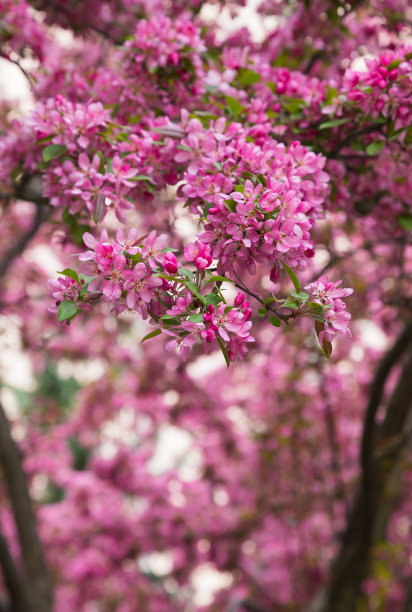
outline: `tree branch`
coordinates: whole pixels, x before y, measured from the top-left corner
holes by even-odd
[[[28,609],[28,602],[27,585],[24,583],[23,578],[16,566],[9,549],[8,544],[2,533],[0,531],[0,564],[2,568],[4,580],[9,594],[10,602],[12,602],[12,606],[13,612],[26,612]],[[6,609],[0,605],[0,612]]]
[[[51,586],[40,540],[38,534],[35,516],[29,494],[27,480],[22,466],[20,450],[12,438],[9,424],[3,408],[0,403],[0,461],[8,488],[19,539],[20,547],[24,563],[27,585],[30,596],[30,603],[24,608],[24,612],[51,612],[52,604]],[[7,561],[5,555],[3,560]]]
[[[4,276],[8,270],[14,259],[20,255],[37,232],[43,222],[49,215],[49,209],[43,205],[37,205],[36,212],[32,227],[18,239],[14,245],[7,251],[0,262],[0,278]]]
[[[380,363],[371,387],[370,398],[365,415],[361,448],[361,461],[362,473],[340,549],[331,567],[329,582],[317,595],[308,608],[308,612],[352,612],[356,610],[362,593],[362,584],[368,572],[372,548],[383,539],[389,521],[399,497],[403,458],[410,441],[412,433],[412,323],[410,322]],[[405,362],[396,386],[388,402],[383,422],[379,427],[376,422],[376,416],[381,403],[385,384],[395,365],[399,364],[405,356]]]

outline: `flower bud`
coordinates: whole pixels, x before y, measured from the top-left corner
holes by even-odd
[[[164,270],[170,274],[174,274],[176,273],[178,268],[176,256],[171,252],[166,252],[163,259],[162,265]]]
[[[234,303],[235,306],[240,306],[243,302],[245,298],[245,296],[243,292],[238,292],[235,298]]]

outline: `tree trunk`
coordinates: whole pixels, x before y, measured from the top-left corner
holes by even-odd
[[[362,474],[352,507],[340,549],[331,567],[328,584],[316,595],[307,612],[356,612],[362,595],[362,584],[368,573],[373,547],[384,539],[387,526],[400,495],[401,477],[403,464],[412,433],[412,328],[410,324],[399,337],[396,343],[383,359],[374,380],[364,422],[361,457]],[[379,427],[376,423],[376,415],[381,402],[385,382],[393,368],[406,354],[406,358],[396,386],[388,402],[383,422]]]
[[[27,479],[22,466],[20,450],[12,438],[9,423],[0,403],[0,463],[3,469],[3,474],[8,488],[19,540],[20,548],[24,565],[24,572],[19,572],[15,563],[12,558],[6,541],[0,533],[0,561],[11,604],[10,609],[14,612],[52,612],[52,597],[50,580],[44,557],[42,546],[38,534],[35,516],[29,494]]]

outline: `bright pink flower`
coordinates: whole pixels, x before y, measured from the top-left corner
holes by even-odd
[[[125,280],[124,287],[127,292],[126,302],[128,307],[132,309],[136,309],[141,313],[143,318],[147,318],[147,305],[151,302],[154,297],[154,290],[162,285],[162,279],[157,277],[152,276],[151,271],[144,263],[140,262],[136,264],[133,270],[127,270],[123,272],[123,279]]]
[[[193,262],[196,267],[201,270],[206,268],[212,264],[213,258],[211,254],[211,250],[209,245],[198,240],[193,243],[189,243],[185,246],[184,251],[184,256],[186,261]]]

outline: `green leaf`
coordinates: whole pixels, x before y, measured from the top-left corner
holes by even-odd
[[[230,199],[226,199],[222,201],[224,205],[230,212],[234,212],[236,210],[237,204],[234,200]]]
[[[293,283],[295,288],[298,293],[301,291],[300,283],[295,273],[287,264],[282,261],[279,263],[281,263],[284,269],[287,273]]]
[[[269,318],[270,323],[274,326],[276,327],[280,327],[281,325],[281,321],[276,317],[272,315],[270,315]]]
[[[293,310],[299,308],[300,304],[300,303],[295,300],[293,300],[287,299],[282,305],[282,307],[288,308]]]
[[[188,317],[188,320],[197,323],[202,322],[204,321],[203,316],[201,313],[197,313]]]
[[[218,119],[218,115],[215,114],[210,112],[210,111],[199,110],[195,110],[194,109],[193,114],[195,117],[197,116],[202,118],[215,120]]]
[[[148,181],[154,184],[153,178],[149,176],[145,175],[137,175],[127,180],[134,181]]]
[[[244,108],[237,99],[230,96],[225,96],[225,98],[227,106],[233,115],[237,115],[241,113],[241,111],[245,109]]]
[[[182,267],[180,268],[178,268],[178,272],[183,276],[185,276],[192,280],[194,272],[190,270]]]
[[[412,126],[409,126],[406,132],[403,142],[406,146],[408,146],[412,145]]]
[[[265,308],[259,308],[257,312],[258,316],[264,317],[265,315],[266,317],[267,312]]]
[[[333,349],[332,345],[329,341],[325,340],[324,340],[322,344],[322,349],[327,359],[329,359],[332,353],[332,349]]]
[[[323,324],[327,321],[326,320],[325,317],[321,314],[320,314],[315,311],[310,314],[310,315],[314,320]]]
[[[220,304],[222,300],[221,297],[212,291],[212,292],[207,295],[206,300],[206,306],[208,306],[212,303],[215,307],[216,306]]]
[[[47,163],[48,162],[61,156],[67,152],[67,147],[63,145],[59,144],[53,144],[46,147],[45,148],[42,153],[43,161]]]
[[[402,215],[398,218],[398,224],[404,229],[408,231],[412,230],[412,216]]]
[[[306,292],[302,291],[301,290],[298,294],[295,290],[291,289],[290,292],[291,295],[296,298],[304,302],[309,298],[309,296]]]
[[[319,126],[319,130],[329,129],[338,126],[342,125],[346,123],[351,120],[348,118],[342,118],[333,120],[321,123]]]
[[[212,276],[206,281],[207,283],[216,282],[227,282],[233,284],[234,284],[234,282],[224,276]]]
[[[75,271],[71,269],[67,268],[61,271],[58,271],[58,273],[71,278],[76,281],[79,282],[79,278],[76,272],[77,271]]]
[[[100,160],[99,171],[100,173],[104,174],[105,170],[105,160],[103,155],[101,151],[98,151],[97,154]]]
[[[307,105],[303,99],[294,99],[292,98],[287,101],[283,103],[283,108],[291,115],[297,115],[293,118],[297,119],[301,117],[302,115],[300,111]]]
[[[263,304],[265,307],[272,303],[273,302],[277,300],[273,297],[268,297],[270,298],[265,299],[263,303]]]
[[[225,346],[224,345],[222,341],[219,337],[217,337],[217,341],[224,356],[226,363],[228,369],[230,365],[230,360]]]
[[[243,87],[257,83],[261,80],[261,75],[257,73],[252,70],[244,68],[241,68],[238,73],[238,75],[240,82]]]
[[[207,217],[210,209],[216,206],[215,205],[215,204],[208,202],[203,207],[203,216],[206,217]]]
[[[185,285],[193,295],[195,295],[205,306],[206,302],[205,299],[199,292],[197,285],[191,281],[187,280],[183,281]]]
[[[175,276],[159,273],[155,273],[154,276],[157,277],[174,282],[178,282],[182,284],[185,284],[185,281]]]
[[[50,480],[47,483],[44,495],[40,502],[41,504],[46,505],[54,504],[61,502],[65,498],[66,494],[65,489],[61,487],[54,482]]]
[[[80,273],[79,277],[80,283],[83,279],[84,283],[82,283],[82,288],[79,295],[82,298],[88,291],[88,286],[90,283],[94,278],[93,276],[87,276],[81,273]]]
[[[33,394],[36,397],[50,398],[56,401],[58,406],[68,408],[73,404],[77,392],[81,387],[76,379],[72,377],[66,378],[62,378],[58,375],[57,366],[54,362],[47,362],[47,363],[43,371],[36,376],[37,387]]]
[[[327,88],[327,92],[325,97],[325,101],[328,106],[338,95],[338,90],[335,88],[328,86]]]
[[[316,302],[311,301],[307,301],[306,304],[308,306],[312,309],[319,312],[323,312],[325,308],[324,306]]]
[[[402,60],[393,60],[387,67],[388,72],[389,72],[396,68],[400,65],[401,61]]]
[[[161,330],[162,329],[158,328],[149,333],[141,340],[141,344],[143,344],[145,341],[155,337],[161,334]]]
[[[357,152],[363,152],[364,150],[364,145],[362,142],[354,141],[350,141],[349,146],[350,144],[351,148]]]
[[[22,166],[23,165],[19,164],[12,170],[11,175],[11,177],[13,181],[16,181],[21,174],[22,172]]]
[[[131,257],[131,261],[133,265],[134,265],[139,262],[142,258],[142,257],[141,253],[136,253]]]
[[[390,131],[388,128],[388,131],[389,141],[392,141],[397,139],[404,131],[408,130],[408,126],[403,126],[405,127],[399,128],[400,129]],[[395,122],[390,122],[393,123]]]
[[[172,315],[166,315],[168,314],[161,316],[162,322],[163,320],[164,325],[180,325],[181,321],[179,319]]]
[[[322,342],[321,347],[326,357],[329,359],[332,353],[332,345],[329,341],[325,340]],[[324,329],[324,327],[321,322],[315,321],[315,327],[316,333],[319,339],[319,335]]]
[[[68,440],[68,444],[73,457],[73,469],[78,471],[82,471],[86,469],[91,453],[90,449],[80,444],[77,438],[72,435]]]
[[[376,154],[380,152],[384,147],[385,145],[385,141],[381,140],[375,140],[367,146],[366,151],[367,154],[371,156]]]
[[[42,144],[51,140],[54,136],[53,134],[48,134],[50,135],[46,136],[43,138],[36,140],[36,144]]]
[[[77,314],[78,310],[77,304],[71,301],[66,300],[62,302],[59,306],[58,311],[58,315],[57,319],[59,322],[73,318]]]

